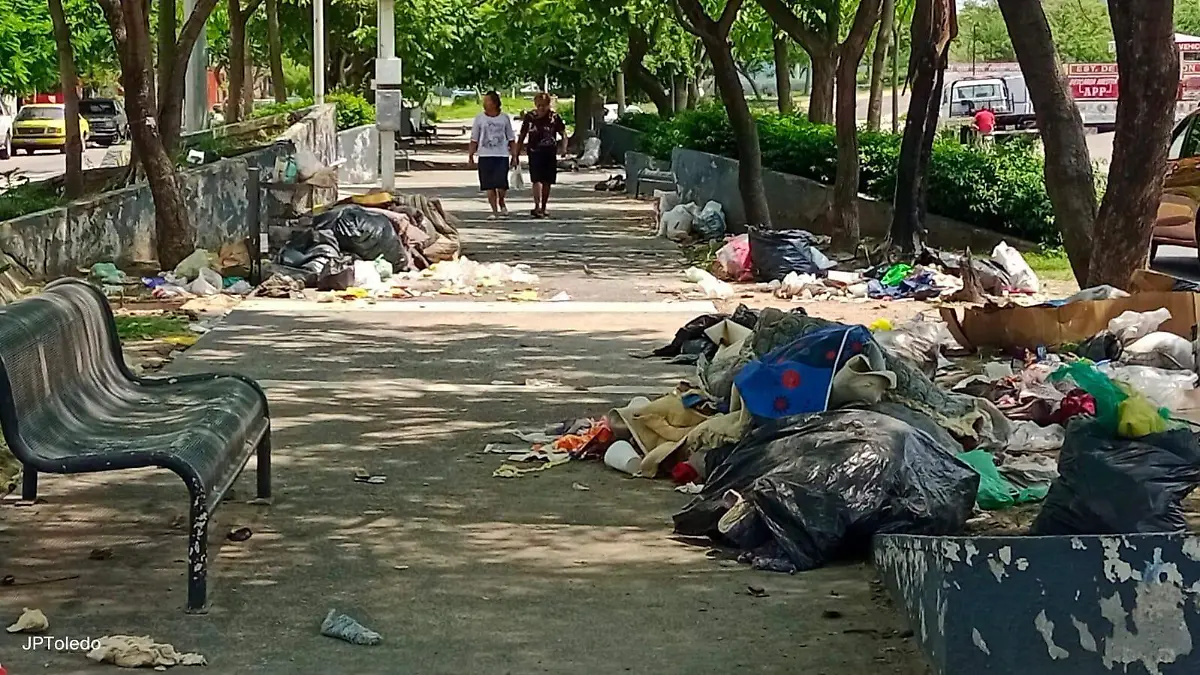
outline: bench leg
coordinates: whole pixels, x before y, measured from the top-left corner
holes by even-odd
[[[187,613],[207,613],[207,563],[208,526],[210,517],[205,507],[205,501],[202,496],[192,495],[192,502],[188,548],[188,586]]]
[[[257,447],[257,463],[256,467],[257,489],[257,496],[261,499],[271,499],[271,451],[270,428],[264,434]]]
[[[23,466],[22,495],[22,499],[26,501],[35,501],[37,497],[38,475],[37,470],[27,464]]]

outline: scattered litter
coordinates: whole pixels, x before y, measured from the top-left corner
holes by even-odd
[[[572,484],[572,488],[577,491],[589,491],[592,489],[586,485],[576,482]]]
[[[111,262],[95,263],[91,268],[89,274],[89,278],[93,281],[106,286],[121,286],[130,282],[131,280]]]
[[[641,468],[642,457],[629,442],[620,439],[609,446],[604,455],[604,461],[606,465],[617,470],[630,475],[637,475]]]
[[[719,240],[724,236],[726,228],[726,220],[721,204],[714,201],[707,201],[695,217],[692,227],[692,232],[699,241],[708,241]]]
[[[527,467],[519,467],[509,464],[503,464],[493,472],[493,477],[506,478],[516,478],[528,474],[542,471],[567,463],[570,459],[563,459],[558,461],[552,461],[539,465]]]
[[[338,613],[335,609],[331,609],[322,622],[320,628],[321,635],[342,640],[357,645],[371,646],[378,645],[382,642],[382,636],[378,633],[367,628],[346,614]]]
[[[227,540],[235,542],[243,542],[248,540],[252,537],[253,533],[251,529],[247,527],[243,527],[231,531],[227,535]]]
[[[755,228],[750,228],[748,237],[755,276],[761,281],[782,280],[789,273],[820,275],[832,268],[836,265],[815,247],[816,238],[809,232],[801,230],[762,230]]]
[[[561,291],[549,299],[550,302],[560,302],[569,301],[573,298],[565,291]]]
[[[89,553],[89,560],[100,561],[111,559],[114,554],[112,549],[107,547],[103,547],[101,548],[93,548]]]
[[[561,382],[553,380],[548,380],[536,378],[527,378],[524,383],[526,387],[531,388],[545,389],[554,388],[561,388],[564,386]]]
[[[746,587],[746,594],[756,598],[762,598],[769,597],[769,593],[764,588],[752,585]]]
[[[159,669],[177,666],[208,666],[206,658],[198,653],[177,651],[171,644],[154,642],[149,636],[112,635],[102,637],[94,641],[95,647],[85,655],[89,660],[99,663],[108,663],[125,668],[152,668]]]
[[[507,298],[512,301],[527,302],[537,301],[539,299],[537,290],[528,289],[508,294]]]
[[[1009,275],[1012,288],[1033,293],[1040,292],[1039,279],[1020,253],[1005,242],[1001,241],[992,251],[992,259],[1004,268]]]
[[[752,281],[754,277],[752,266],[749,238],[749,234],[742,234],[729,239],[725,245],[717,251],[716,258],[721,268],[723,278],[728,281],[743,282]]]
[[[353,478],[354,482],[369,484],[385,484],[388,476],[380,474],[373,474],[360,466],[353,469]]]
[[[6,628],[7,633],[35,633],[44,631],[49,628],[49,623],[47,618],[41,610],[37,609],[23,608],[23,611],[18,620]]]
[[[212,268],[216,261],[213,255],[208,251],[204,249],[196,249],[183,260],[178,263],[174,270],[174,275],[185,281],[189,281],[197,279],[200,275],[200,270]]]
[[[394,564],[393,569],[399,571],[405,571],[410,569],[410,565],[395,565]]]
[[[698,284],[704,296],[710,299],[730,299],[734,294],[733,288],[727,283],[719,280],[710,273],[695,267],[690,267],[685,272],[685,277],[688,282]]]
[[[676,486],[675,491],[685,494],[694,495],[700,494],[704,488],[703,484],[699,484],[692,482],[690,482],[683,485]]]

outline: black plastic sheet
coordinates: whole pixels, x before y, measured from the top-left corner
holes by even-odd
[[[1188,529],[1181,502],[1200,482],[1200,446],[1191,430],[1179,429],[1132,439],[1112,437],[1096,420],[1081,420],[1071,424],[1059,457],[1059,478],[1053,483],[1041,510],[1031,529],[1033,535],[1111,534],[1173,532]]]
[[[824,276],[830,265],[827,258],[814,246],[814,239],[811,233],[801,230],[761,230],[751,227],[748,232],[752,265],[755,278],[761,281],[781,280],[791,272]]]
[[[407,271],[408,259],[404,253],[403,244],[392,223],[386,216],[370,212],[359,206],[351,204],[334,208],[313,218],[313,229],[332,234],[341,252],[360,260],[373,261],[381,257],[393,265],[395,271]]]
[[[695,364],[701,355],[711,359],[718,349],[718,345],[708,338],[705,331],[727,319],[750,329],[755,327],[758,317],[757,311],[740,304],[732,315],[720,314],[709,314],[697,316],[678,329],[672,342],[654,350],[644,357],[669,358],[672,363],[687,364]]]
[[[892,416],[867,410],[842,410],[783,420],[754,430],[730,452],[715,453],[704,491],[674,518],[676,533],[688,536],[710,536],[744,550],[757,568],[781,571],[816,569],[835,559],[865,555],[872,537],[877,533],[950,534],[959,532],[972,512],[979,481],[978,474],[953,456],[957,448],[942,447],[933,437]],[[717,525],[728,510],[727,491],[738,492],[749,505],[745,516],[722,533]]]

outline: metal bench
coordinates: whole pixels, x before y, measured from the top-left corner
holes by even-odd
[[[188,553],[188,612],[204,612],[207,606],[208,527],[214,511],[253,453],[257,452],[257,496],[270,498],[270,423],[266,396],[255,381],[236,375],[203,374],[150,378],[135,377],[124,361],[111,309],[101,291],[76,279],[53,282],[40,295],[0,308],[0,425],[10,450],[24,464],[23,499],[36,500],[38,472],[69,474],[149,467],[163,467],[181,476],[191,496]]]
[[[675,174],[671,171],[662,171],[646,168],[639,171],[636,176],[634,192],[634,197],[642,197],[642,185],[649,185],[652,189],[655,188],[663,189],[667,191],[673,191],[677,189],[677,180]]]

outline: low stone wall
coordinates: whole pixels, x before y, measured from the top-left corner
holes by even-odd
[[[600,127],[599,134],[601,141],[601,162],[605,163],[609,162],[620,163],[624,160],[627,152],[638,151],[641,132],[630,128],[615,124],[605,124]]]
[[[652,196],[652,189],[648,186],[639,188],[637,177],[640,171],[644,169],[657,170],[668,170],[672,167],[669,162],[658,160],[644,153],[633,151],[627,151],[624,157],[624,162],[626,173],[626,193],[635,196]]]
[[[97,262],[113,261],[119,266],[156,260],[156,249],[154,204],[148,185],[142,183],[126,188],[94,195],[58,208],[26,215],[0,224],[0,251],[8,255],[34,280],[45,280],[74,273]],[[278,159],[293,157],[300,148],[311,152],[324,163],[331,164],[337,157],[334,105],[314,108],[289,128],[272,146],[180,172],[185,199],[196,237],[195,246],[215,250],[224,244],[248,237],[247,167],[262,169],[266,181]]]
[[[343,163],[338,167],[339,184],[362,184],[375,183],[379,178],[379,140],[376,125],[370,124],[337,132],[338,157]]]
[[[736,231],[748,225],[738,183],[738,161],[730,158],[683,148],[673,150],[671,166],[684,199],[702,204],[711,200],[722,204],[728,225]],[[817,234],[833,234],[814,226],[814,218],[822,212],[833,187],[806,178],[764,169],[764,182],[773,228],[778,229],[807,229]],[[977,251],[989,251],[1003,239],[1019,249],[1029,250],[1035,246],[1031,243],[930,213],[926,223],[929,232],[928,243],[935,247],[958,250],[968,246]],[[887,235],[892,219],[892,205],[860,194],[858,203],[860,224],[863,236],[882,238]]]

